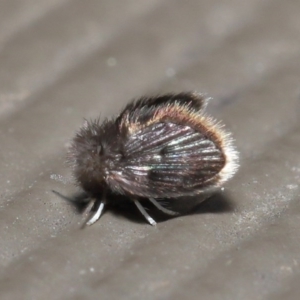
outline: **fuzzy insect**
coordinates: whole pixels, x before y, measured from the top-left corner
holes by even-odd
[[[232,143],[231,135],[224,131],[221,126],[204,112],[208,99],[197,93],[181,93],[177,94],[168,94],[156,97],[139,99],[128,104],[117,118],[110,120],[105,120],[101,125],[99,119],[88,122],[76,133],[69,150],[69,159],[72,163],[74,175],[77,183],[91,198],[95,200],[91,211],[95,211],[86,225],[91,225],[99,219],[108,200],[105,193],[109,190],[115,193],[125,195],[134,203],[142,214],[151,225],[156,225],[155,220],[149,215],[138,199],[147,198],[160,210],[169,215],[179,214],[165,207],[158,200],[164,198],[175,198],[183,196],[193,196],[213,187],[219,187],[234,175],[238,167],[238,155]]]

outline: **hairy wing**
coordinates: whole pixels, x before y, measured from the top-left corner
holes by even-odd
[[[128,104],[119,116],[116,121],[117,124],[121,125],[120,127],[126,132],[129,126],[130,126],[134,123],[144,123],[150,121],[157,112],[170,107],[179,106],[188,110],[200,113],[199,112],[205,109],[206,106],[209,99],[203,95],[195,92],[185,92],[187,93],[169,94],[162,95],[155,97],[143,97],[139,99]]]
[[[214,142],[206,137],[204,133],[198,132],[188,126],[171,123],[164,123],[162,122],[153,124],[136,132],[127,139],[124,149],[124,159],[122,163],[122,170],[116,178],[119,189],[126,193],[147,197],[174,197],[197,194],[201,190],[206,187],[213,186],[217,175],[223,167],[225,163],[224,155]]]

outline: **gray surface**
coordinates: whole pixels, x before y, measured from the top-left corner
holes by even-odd
[[[0,299],[255,299],[299,299],[300,261],[300,117],[300,4],[298,0],[207,1],[187,0],[159,1],[59,0],[1,0],[0,5],[0,226],[1,245],[0,258]],[[53,194],[52,189],[71,196],[77,190],[69,181],[70,171],[64,163],[66,148],[70,138],[85,118],[117,114],[130,98],[159,92],[194,90],[206,92],[214,97],[207,110],[216,117],[222,120],[233,133],[241,156],[241,167],[237,176],[227,184],[223,194],[200,206],[196,213],[162,222],[155,228],[148,225],[135,212],[122,214],[109,211],[93,226],[84,230],[79,229],[82,218],[71,206]]]

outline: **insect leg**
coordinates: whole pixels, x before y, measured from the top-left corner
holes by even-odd
[[[90,217],[86,223],[86,225],[90,226],[91,225],[95,223],[100,217],[103,211],[103,210],[105,203],[102,199],[102,201],[97,199],[94,204],[91,210],[91,212],[94,211],[96,212]]]
[[[158,201],[153,198],[149,198],[149,199],[156,207],[157,208],[163,212],[164,213],[169,215],[173,215],[174,216],[179,214],[179,213],[168,209],[162,206]]]
[[[155,226],[156,224],[155,220],[149,216],[149,215],[144,208],[140,203],[138,200],[135,199],[133,200],[135,204],[139,210],[146,219],[151,225]]]

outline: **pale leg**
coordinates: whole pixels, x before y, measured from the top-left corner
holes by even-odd
[[[156,224],[155,220],[149,216],[149,215],[143,207],[138,200],[133,200],[135,204],[139,210],[149,223],[153,226],[157,225]]]
[[[164,213],[169,215],[173,215],[174,216],[179,214],[179,213],[168,209],[162,206],[158,201],[153,198],[149,198],[150,201],[160,210]]]
[[[89,225],[93,225],[97,220],[99,220],[100,217],[103,211],[103,210],[105,203],[103,201],[101,202],[96,201],[91,211],[94,210],[94,206],[96,209],[96,204],[97,206],[97,210],[95,212],[89,219],[86,223],[86,225],[91,226]]]

